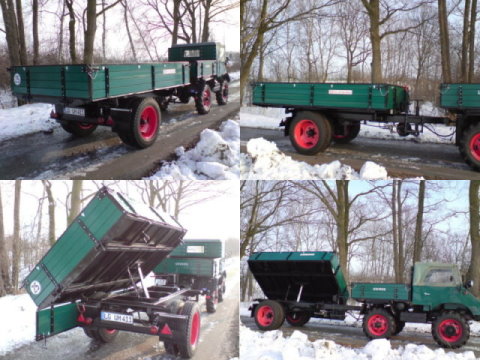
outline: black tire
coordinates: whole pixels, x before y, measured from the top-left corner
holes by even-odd
[[[294,119],[290,125],[289,132],[290,141],[297,152],[306,155],[313,155],[325,150],[330,145],[332,138],[332,128],[330,123],[324,115],[319,113],[308,111],[302,111],[295,115]]]
[[[340,144],[345,144],[350,142],[357,137],[360,131],[361,126],[360,122],[356,122],[351,124],[346,125],[340,124],[336,124],[333,129],[333,134],[332,139],[335,143]]]
[[[205,114],[209,113],[212,103],[212,92],[209,85],[205,83],[201,88],[198,95],[195,96],[195,103],[198,114]]]
[[[285,320],[285,312],[283,306],[279,303],[275,301],[271,300],[266,300],[261,302],[256,306],[254,316],[257,327],[261,330],[267,331],[270,330],[275,330],[281,327]]]
[[[480,122],[472,125],[464,131],[460,141],[459,148],[460,153],[466,163],[473,169],[480,172]]]
[[[176,357],[179,353],[178,347],[173,343],[168,341],[164,341],[164,346],[167,354],[168,354],[172,355]]]
[[[461,314],[451,311],[444,312],[433,321],[432,326],[432,335],[434,339],[441,347],[448,348],[458,348],[464,345],[468,341],[470,334],[470,329],[467,321]]]
[[[405,326],[405,322],[403,321],[402,321],[397,320],[396,323],[395,332],[394,330],[393,335],[397,335],[403,330]]]
[[[218,105],[224,105],[228,103],[229,87],[228,81],[226,80],[225,80],[221,82],[220,86],[220,90],[217,92],[216,93],[216,100]]]
[[[161,114],[159,106],[155,99],[149,97],[134,103],[132,118],[128,127],[119,129],[118,134],[124,143],[133,147],[140,148],[145,148],[151,146],[155,141],[157,137],[161,121]]]
[[[109,343],[113,341],[117,336],[119,332],[118,330],[114,329],[99,328],[98,330],[93,330],[94,332],[94,336],[99,340],[104,343]]]
[[[96,130],[97,126],[96,124],[92,124],[77,122],[66,121],[62,121],[61,124],[62,128],[67,132],[78,137],[84,137],[88,136],[94,132]]]
[[[304,325],[309,321],[311,317],[310,314],[303,312],[292,312],[286,314],[286,320],[291,326],[296,327],[300,327]]]
[[[374,308],[364,315],[363,322],[363,330],[366,336],[371,339],[390,338],[393,334],[395,330],[395,321],[391,313],[382,308]]]
[[[215,290],[210,296],[210,297],[206,299],[206,308],[208,313],[215,313],[216,311],[217,306],[218,302],[218,298]]]
[[[84,326],[83,330],[85,334],[86,335],[91,338],[94,339],[98,340],[98,339],[95,334],[93,330],[88,328],[85,328]]]
[[[199,341],[201,324],[200,323],[200,313],[199,308],[196,302],[186,301],[181,311],[181,315],[188,315],[188,324],[185,331],[184,335],[179,343],[175,344],[178,349],[180,356],[184,358],[191,358],[194,354]]]
[[[219,285],[218,292],[218,302],[223,302],[223,296],[225,292],[225,283],[224,285],[223,283]]]

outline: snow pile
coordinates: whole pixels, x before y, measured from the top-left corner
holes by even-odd
[[[50,131],[55,127],[60,126],[55,121],[49,118],[50,113],[53,108],[53,105],[38,103],[36,104],[31,104],[9,109],[0,110],[0,128],[2,129],[0,133],[0,141],[32,133],[43,131]]]
[[[186,151],[182,146],[176,149],[177,160],[163,164],[160,170],[148,179],[211,179],[215,180],[230,179],[238,179],[239,175],[240,135],[240,127],[237,121],[232,120],[228,120],[222,123],[218,132],[210,129],[204,129],[200,135],[200,140],[193,149]]]
[[[17,101],[16,97],[14,97],[10,90],[0,89],[0,109],[8,109],[17,106]]]
[[[240,359],[245,360],[289,360],[293,359],[302,360],[343,360],[347,359],[366,360],[474,360],[476,355],[471,351],[460,353],[447,353],[442,349],[431,350],[424,345],[409,344],[405,346],[401,346],[397,349],[392,349],[390,342],[384,339],[370,341],[365,347],[356,349],[349,348],[339,345],[332,341],[323,339],[310,342],[306,334],[296,330],[290,337],[285,338],[280,330],[262,333],[253,331],[241,325],[240,330]]]
[[[286,114],[283,108],[250,107],[244,106],[240,110],[240,126],[245,127],[249,127],[271,129],[276,129],[281,130],[279,124],[282,118],[285,118]]]
[[[388,175],[385,168],[372,162],[367,161],[362,167],[359,175],[354,169],[347,165],[343,165],[338,161],[334,161],[328,164],[315,165],[313,166],[303,162],[296,161],[279,151],[275,143],[266,140],[262,138],[252,139],[247,143],[247,154],[240,154],[240,166],[241,178],[246,180],[267,179],[276,180],[295,179],[299,180],[310,179],[366,179],[370,180],[377,179],[388,179]]]
[[[22,345],[34,341],[35,337],[35,313],[37,309],[36,306],[27,293],[22,295],[9,295],[0,298],[0,318],[2,322],[0,329],[0,356],[4,355],[8,352]]]

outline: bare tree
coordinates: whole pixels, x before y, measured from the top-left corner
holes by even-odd
[[[473,294],[477,297],[480,293],[480,228],[479,230],[480,216],[479,194],[480,180],[471,180],[469,190],[469,202],[470,208],[469,212],[470,218],[470,238],[472,250],[471,251],[471,255],[470,264],[467,277],[475,282],[472,290]]]
[[[39,58],[39,45],[38,24],[38,15],[39,7],[38,0],[33,0],[32,5],[32,23],[33,45],[33,63],[34,65],[38,64]]]
[[[5,27],[5,31],[9,56],[11,65],[27,65],[25,42],[25,39],[20,39],[20,34],[24,34],[24,30],[20,31],[19,28],[18,19],[23,17],[21,11],[17,16],[18,8],[16,9],[13,3],[13,0],[1,0],[0,4],[2,11]],[[21,1],[17,0],[17,5],[20,5],[21,10]],[[23,25],[23,19],[22,21],[22,27]]]
[[[67,224],[70,225],[78,214],[80,213],[81,207],[81,198],[82,186],[83,180],[73,180],[72,188],[70,196],[70,205],[68,211]]]
[[[422,235],[423,225],[424,208],[425,192],[425,180],[420,180],[419,184],[418,201],[418,208],[417,212],[416,221],[414,241],[414,250],[413,263],[421,261],[422,257],[423,239]]]
[[[9,271],[9,259],[7,253],[5,238],[4,223],[3,208],[1,192],[1,184],[0,187],[0,296],[3,296],[10,292],[11,290]]]
[[[55,207],[56,205],[54,197],[53,198],[52,186],[51,182],[48,180],[42,180],[45,190],[47,194],[48,204],[49,226],[49,231],[48,236],[49,242],[52,246],[54,244],[56,240],[55,229]]]
[[[13,232],[12,259],[12,285],[15,293],[17,292],[19,283],[19,274],[21,251],[20,224],[20,212],[21,190],[21,186],[22,180],[15,180],[15,187],[14,208],[13,221],[14,225]]]
[[[446,4],[446,0],[438,0],[438,9],[439,13],[438,16],[439,20],[440,36],[441,59],[442,71],[442,78],[444,82],[448,83],[452,83],[451,74],[450,47],[449,33],[448,24],[448,16]]]

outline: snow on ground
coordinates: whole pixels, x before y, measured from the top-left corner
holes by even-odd
[[[310,165],[304,162],[297,161],[286,155],[280,151],[275,143],[266,140],[262,138],[248,140],[247,147],[247,154],[240,154],[240,168],[241,178],[247,180],[265,179],[274,180],[278,180],[293,179],[297,180],[314,179],[350,179],[354,180],[359,179],[369,180],[380,179],[388,179],[388,175],[385,168],[373,162],[367,161],[362,167],[359,174],[348,165],[343,165],[337,160],[328,164],[314,165]]]
[[[424,132],[417,137],[411,136],[401,137],[397,134],[396,129],[393,123],[383,124],[372,122],[367,122],[367,124],[362,124],[359,136],[361,137],[408,141],[412,141],[424,143],[440,143],[453,144],[455,140],[454,135],[455,127],[447,126],[439,124],[427,124],[424,129]],[[267,108],[252,106],[243,106],[240,111],[240,125],[244,127],[252,127],[270,129],[279,129],[279,123],[286,115],[283,108]],[[440,109],[436,107],[430,102],[426,102],[421,105],[420,114],[427,116],[445,116],[444,112]],[[444,137],[438,137],[435,133],[442,135]]]
[[[232,82],[236,81],[240,79],[240,71],[236,71],[236,72],[229,73],[230,78],[231,82]]]
[[[1,321],[0,330],[0,356],[4,355],[8,352],[24,344],[34,341],[35,335],[35,318],[36,306],[27,293],[22,295],[9,295],[0,298],[0,317]]]
[[[239,179],[240,133],[240,127],[237,121],[231,120],[227,120],[221,124],[219,131],[208,129],[203,130],[200,135],[200,140],[193,149],[186,151],[183,146],[176,149],[177,160],[170,162],[164,162],[160,170],[148,179],[211,179],[215,180],[230,179]]]
[[[17,101],[16,97],[14,97],[9,89],[0,89],[0,109],[8,109],[17,106]]]
[[[50,104],[37,103],[35,104],[29,104],[18,107],[7,109],[0,109],[0,127],[2,130],[0,133],[0,141],[32,133],[43,131],[50,131],[54,128],[60,126],[55,121],[49,118],[50,113],[53,108]]]
[[[242,360],[289,360],[293,359],[302,360],[318,360],[322,359],[329,360],[343,360],[347,359],[364,360],[471,360],[476,358],[472,350],[461,353],[447,353],[441,348],[433,350],[424,345],[408,344],[393,350],[389,340],[381,339],[370,341],[365,347],[353,349],[339,345],[332,341],[323,339],[313,342],[309,341],[307,335],[297,330],[288,337],[284,337],[280,330],[266,332],[262,333],[250,330],[241,324],[240,329],[240,356]]]

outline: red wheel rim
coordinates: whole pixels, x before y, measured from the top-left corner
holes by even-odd
[[[273,310],[270,306],[264,305],[259,308],[257,312],[257,320],[260,325],[264,327],[269,326],[273,321],[274,314]]]
[[[222,93],[222,97],[225,102],[228,100],[228,82],[227,84],[225,81],[224,86]]]
[[[209,88],[207,87],[204,91],[202,95],[203,99],[203,105],[205,109],[209,109],[211,105],[211,92]]]
[[[147,106],[142,112],[140,118],[140,124],[139,128],[142,138],[146,140],[150,140],[155,134],[157,130],[158,126],[158,115],[156,109],[152,106]]]
[[[373,335],[377,336],[381,336],[385,334],[387,332],[388,328],[388,321],[386,317],[385,316],[376,314],[376,315],[371,316],[368,320],[367,325],[369,330]]]
[[[442,339],[447,342],[452,343],[457,341],[461,338],[463,333],[462,326],[460,322],[454,319],[446,319],[441,322],[439,326],[439,334]]]
[[[480,161],[480,133],[478,133],[474,135],[470,141],[470,145],[469,143],[471,153],[475,160]]]
[[[313,121],[306,119],[300,120],[294,129],[294,138],[297,144],[302,147],[308,149],[312,148],[318,144],[319,138],[319,130],[317,125]]]
[[[94,125],[95,124],[86,123],[82,122],[77,124],[80,129],[87,130],[91,129]]]
[[[112,334],[116,332],[118,330],[114,329],[111,329],[105,328],[105,332],[109,334]]]
[[[200,316],[198,312],[194,312],[196,313],[193,315],[191,331],[190,339],[190,343],[191,345],[195,345],[197,342],[199,337],[200,325]]]

